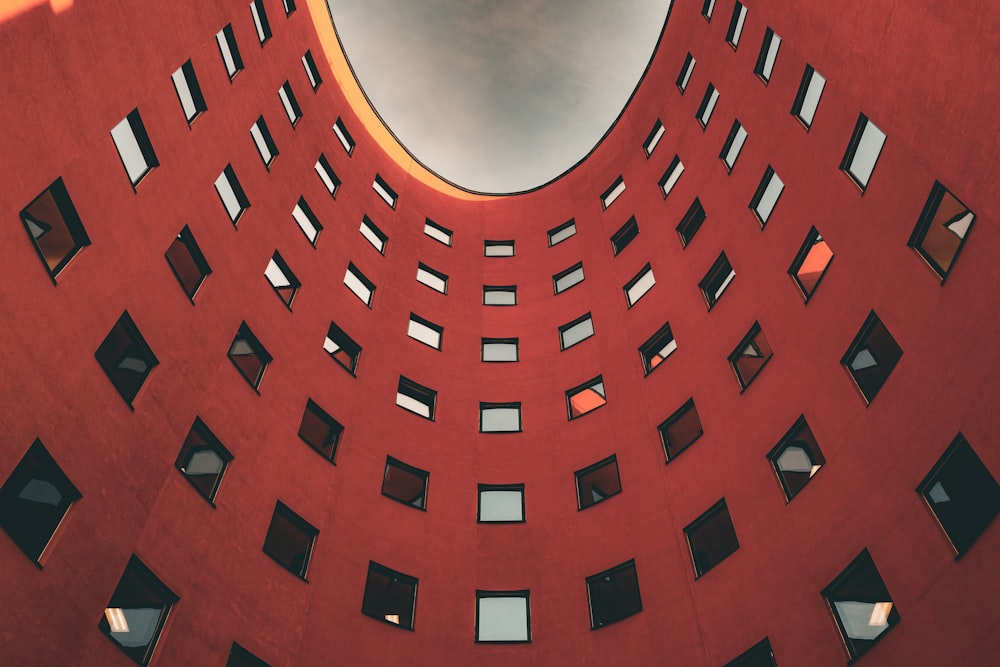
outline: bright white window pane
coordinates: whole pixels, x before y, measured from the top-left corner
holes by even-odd
[[[683,74],[680,80],[679,86],[682,91],[686,89],[694,68],[696,64],[696,60],[694,58],[690,58],[685,69]]]
[[[627,291],[629,306],[633,305],[655,285],[655,280],[652,269],[648,269],[641,276]]]
[[[336,192],[337,186],[331,175],[320,161],[317,161],[315,165],[315,170],[330,194],[334,194]]]
[[[737,130],[736,134],[730,146],[725,158],[725,163],[729,166],[730,170],[734,165],[736,161],[748,135],[747,131],[741,125]]]
[[[575,223],[572,223],[549,235],[549,242],[550,246],[554,246],[576,234],[576,228]]]
[[[292,216],[309,241],[314,244],[319,232],[310,219],[303,210],[299,204],[293,209]]]
[[[703,15],[707,18],[711,18],[713,13],[715,4],[715,0],[707,0],[707,3],[703,7]]]
[[[817,72],[813,70],[807,87],[798,116],[808,127],[812,124],[826,81],[827,80]]]
[[[418,266],[417,275],[417,281],[433,289],[442,293],[446,293],[446,280],[441,278],[438,276],[419,267]]]
[[[483,597],[479,599],[478,624],[478,642],[528,641],[528,599],[523,597]]]
[[[216,35],[217,42],[219,46],[229,77],[232,78],[238,71],[237,66],[225,34],[225,30],[220,30]]]
[[[772,173],[771,177],[755,209],[761,220],[766,222],[771,214],[784,187],[783,181],[776,174]]]
[[[645,146],[645,152],[647,156],[651,155],[665,132],[664,126],[658,121],[657,128]]]
[[[484,305],[516,305],[516,292],[512,290],[484,290]]]
[[[665,197],[669,194],[684,171],[684,165],[679,160],[674,168],[663,182],[662,189]]]
[[[731,269],[729,273],[717,289],[714,295],[714,300],[718,300],[726,289],[735,276],[735,271]]]
[[[514,342],[492,342],[492,343],[482,343],[482,360],[486,362],[516,362],[518,359],[518,345]]]
[[[349,154],[353,151],[353,141],[349,139],[340,121],[339,120],[333,127],[333,131],[342,145],[345,151]]]
[[[242,209],[236,194],[225,172],[224,172],[215,180],[215,187],[224,205],[231,220],[236,220]]]
[[[127,116],[112,129],[111,134],[131,182],[135,185],[150,168],[143,153]]]
[[[513,242],[504,242],[502,243],[485,245],[485,256],[490,257],[503,257],[514,256],[514,246]]]
[[[719,97],[719,91],[713,88],[707,103],[700,119],[703,125],[707,125],[713,112]]]
[[[290,99],[285,86],[278,89],[278,93],[290,122],[294,124],[298,117],[295,109]]]
[[[265,275],[268,281],[276,288],[290,287],[291,283],[274,260],[271,259],[265,271]]]
[[[731,42],[734,46],[738,45],[745,21],[747,10],[746,6],[740,5],[736,19],[736,24],[733,31]]]
[[[360,228],[361,233],[381,254],[384,250],[385,242],[372,227],[370,227],[367,220],[363,219]]]
[[[198,111],[186,76],[182,66],[176,70],[171,76],[186,118],[189,122],[197,115]]]
[[[349,267],[345,273],[344,284],[360,299],[367,305],[371,305],[372,291]]]
[[[867,186],[876,162],[883,147],[886,135],[868,119],[867,121],[856,150],[849,166],[848,170],[863,187]]]
[[[441,346],[441,333],[438,331],[420,322],[416,321],[411,318],[409,321],[407,334],[408,336],[429,346],[440,350]]]
[[[603,198],[603,205],[605,209],[607,208],[625,191],[626,187],[623,180],[619,180],[613,189],[606,194]]]
[[[268,36],[265,31],[264,27],[257,3],[258,2],[252,2],[250,7],[259,40],[262,44],[266,40]]]
[[[664,345],[661,349],[655,352],[654,358],[665,359],[677,349],[677,343],[675,339],[672,339]]]
[[[373,190],[391,207],[395,207],[396,197],[385,189],[379,181],[375,180],[373,183]]]
[[[396,404],[399,406],[426,418],[430,419],[431,414],[431,410],[429,406],[407,395],[397,392],[396,399]]]
[[[582,266],[581,266],[571,272],[560,277],[555,280],[555,293],[557,294],[583,281],[584,279],[584,271]]]
[[[269,164],[274,156],[273,156],[260,128],[258,123],[256,123],[251,127],[250,132],[253,138],[257,148],[265,164]]]
[[[425,223],[424,232],[425,234],[446,245],[451,245],[452,238],[450,233],[446,232],[435,226]]]
[[[763,65],[761,73],[765,80],[769,80],[772,74],[781,40],[780,36],[772,33],[772,38],[768,46],[768,48]]]
[[[501,408],[481,408],[481,428],[482,432],[516,432],[520,430],[520,409],[515,407],[505,407]]]
[[[590,317],[563,331],[561,335],[564,349],[572,346],[594,335],[593,321]]]
[[[481,491],[479,499],[480,505],[480,522],[492,522],[523,521],[523,492],[515,490],[491,490],[489,491]]]
[[[318,84],[317,83],[316,75],[313,70],[309,62],[308,58],[304,55],[301,60],[311,87],[315,90]]]

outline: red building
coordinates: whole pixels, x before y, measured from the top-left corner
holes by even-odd
[[[349,72],[322,0],[158,4],[87,0],[16,0],[1,8],[3,282],[0,537],[0,663],[15,665],[244,665],[396,665],[674,665],[775,664],[987,665],[997,663],[998,448],[997,297],[988,287],[997,277],[997,11],[992,3],[675,2],[648,70],[618,121],[586,159],[552,183],[515,196],[478,196],[443,182],[405,154],[366,104]]]

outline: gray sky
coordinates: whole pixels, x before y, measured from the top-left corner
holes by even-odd
[[[412,154],[434,171],[463,187],[486,192],[511,192],[533,188],[556,177],[586,154],[615,120],[648,63],[666,15],[667,0],[328,0],[340,38],[361,84],[378,113]]]

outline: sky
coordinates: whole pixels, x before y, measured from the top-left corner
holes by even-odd
[[[337,30],[359,82],[378,113],[410,153],[436,173],[466,189],[494,193],[517,192],[537,187],[555,178],[586,155],[615,121],[647,66],[665,20],[668,0],[328,0]]]

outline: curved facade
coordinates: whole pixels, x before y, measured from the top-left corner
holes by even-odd
[[[991,664],[1000,650],[991,620],[995,603],[997,423],[996,268],[995,10],[987,3],[831,7],[792,1],[732,3],[675,2],[647,73],[618,122],[582,164],[539,190],[515,196],[480,196],[441,182],[394,145],[350,79],[322,2],[304,2],[288,15],[278,0],[260,1],[272,35],[262,43],[247,3],[154,4],[80,1],[9,4],[0,27],[5,74],[2,181],[4,305],[0,519],[3,660],[13,664],[129,665],[129,656],[158,665],[225,665],[235,642],[271,665],[725,664],[767,637],[777,665],[838,665],[856,654],[869,664]],[[110,611],[123,608],[135,627],[128,577],[151,586],[138,561],[175,597],[153,651],[123,645]],[[529,591],[530,643],[477,642],[477,591]],[[523,485],[523,523],[477,522],[478,485]],[[934,468],[959,434],[975,454],[958,487],[977,489],[971,500],[955,497],[948,465]],[[412,632],[398,602],[371,590],[380,581],[404,597],[411,579],[369,574],[370,561],[417,580]],[[516,363],[481,362],[485,339],[518,339]],[[559,329],[590,314],[594,334],[567,347]],[[484,286],[516,287],[516,306],[484,306]],[[200,470],[190,450],[192,428],[213,449],[216,457]],[[585,279],[554,295],[555,276],[579,263]],[[26,456],[48,473],[56,499],[20,467]],[[512,241],[514,256],[486,256],[484,241]],[[620,494],[611,476],[586,469],[615,455]],[[944,493],[976,520],[940,514]],[[448,246],[424,232],[427,220],[453,233]],[[48,506],[45,520],[24,523],[29,502]],[[302,530],[314,537],[306,564],[294,541]],[[549,234],[571,219],[576,233],[553,245]],[[516,406],[516,433],[484,433],[497,419],[505,429]],[[587,579],[624,563],[634,564],[637,596],[628,571]],[[722,500],[730,522],[699,517]],[[261,379],[253,360],[259,344],[270,359]],[[229,24],[240,57],[223,55]],[[861,629],[846,602],[866,605]],[[568,392],[597,379],[603,384],[569,399]],[[32,460],[36,438],[52,458]],[[614,237],[633,216],[639,231]],[[604,207],[620,176],[625,191]],[[782,38],[771,59],[768,29]],[[688,54],[696,63],[681,91]]]

